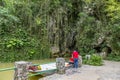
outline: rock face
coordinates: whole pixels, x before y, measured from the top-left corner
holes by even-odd
[[[81,67],[82,65],[82,56],[79,56],[78,59],[78,66]]]
[[[59,53],[60,52],[59,47],[55,46],[50,48],[52,49],[51,50],[52,54]]]
[[[60,74],[64,74],[65,72],[65,59],[63,58],[56,58],[56,62],[57,72]]]
[[[55,46],[53,47],[51,47],[51,49],[52,57],[56,57],[54,58],[59,57],[59,54],[58,53],[60,52],[59,47]]]
[[[107,53],[105,52],[101,52],[100,55],[103,59],[105,59],[107,55]]]
[[[28,80],[28,76],[26,75],[28,75],[28,71],[29,63],[24,61],[18,61],[20,62],[15,62],[15,69],[16,67],[14,75],[14,80]]]

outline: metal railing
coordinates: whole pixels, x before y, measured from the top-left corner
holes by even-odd
[[[11,70],[15,70],[17,68],[14,67],[10,67],[12,68],[6,68],[0,69],[0,72]]]

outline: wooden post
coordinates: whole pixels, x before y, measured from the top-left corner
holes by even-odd
[[[82,56],[79,56],[78,59],[78,67],[81,67],[82,65]]]
[[[56,62],[57,72],[60,74],[64,74],[65,72],[65,59],[63,58],[56,58]]]
[[[17,62],[15,62],[15,69],[16,67],[14,75],[14,80],[28,80],[28,72],[29,62],[21,61]]]

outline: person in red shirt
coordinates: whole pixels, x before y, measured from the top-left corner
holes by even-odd
[[[69,60],[69,64],[74,64],[74,59],[71,57]]]
[[[74,64],[74,59],[71,57],[69,60],[68,64],[67,65],[68,68],[72,68],[71,67],[73,68]]]
[[[78,68],[78,59],[79,53],[77,51],[73,51],[72,54],[72,56],[74,60],[74,68]]]

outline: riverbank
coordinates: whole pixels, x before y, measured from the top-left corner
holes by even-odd
[[[102,66],[97,66],[83,65],[80,69],[79,67],[77,71],[73,70],[75,69],[70,69],[66,70],[66,74],[62,75],[56,74],[56,73],[52,75],[39,79],[40,80],[120,80],[120,62],[108,61],[104,61],[104,65]]]

